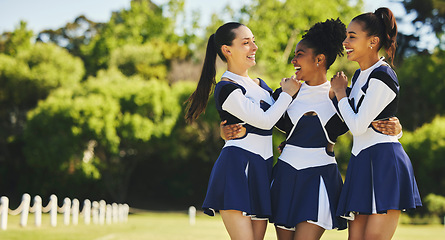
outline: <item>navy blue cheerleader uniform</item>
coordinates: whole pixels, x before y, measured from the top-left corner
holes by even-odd
[[[398,103],[399,85],[395,72],[382,59],[366,70],[357,70],[353,77],[350,91],[347,98],[341,99],[337,104],[342,117],[346,123],[353,136],[352,154],[349,162],[344,185],[336,215],[352,220],[356,214],[378,214],[385,213],[389,210],[402,210],[413,209],[422,205],[411,162],[400,143],[397,136],[385,135],[373,129],[371,123],[375,120],[386,119],[395,115]]]
[[[271,215],[270,190],[271,173],[273,161],[272,132],[273,127],[292,101],[292,97],[286,93],[281,93],[276,101],[271,97],[272,91],[264,81],[260,80],[260,86],[251,79],[226,71],[221,78],[230,80],[218,82],[215,88],[214,95],[216,106],[222,120],[227,120],[227,124],[242,123],[246,128],[246,135],[242,138],[227,141],[213,167],[210,177],[206,196],[202,207],[205,213],[213,217],[218,210],[237,210],[252,218],[265,219]]]
[[[287,134],[286,144],[273,170],[273,181],[271,185],[272,215],[270,219],[276,226],[293,231],[297,224],[306,221],[317,225],[325,229],[346,229],[346,220],[336,216],[337,205],[343,183],[333,152],[327,151],[327,144],[335,144],[336,138],[349,130],[339,116],[333,102],[329,97],[330,81],[317,86],[310,86],[304,82],[297,96],[287,110],[283,118],[277,123],[277,127]]]

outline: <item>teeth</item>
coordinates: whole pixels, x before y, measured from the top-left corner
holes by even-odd
[[[301,69],[301,67],[295,67],[295,71],[296,69],[297,71]]]
[[[255,55],[251,55],[249,56],[247,57],[249,58],[255,58]]]
[[[348,53],[353,51],[353,49],[346,49],[347,54]]]

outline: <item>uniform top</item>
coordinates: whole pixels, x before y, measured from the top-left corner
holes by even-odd
[[[341,99],[338,103],[339,112],[346,123],[354,138],[352,152],[354,155],[358,155],[360,151],[377,143],[392,142],[398,142],[398,136],[385,135],[372,128],[371,123],[375,120],[385,119],[394,116],[397,110],[397,104],[399,88],[397,77],[394,71],[382,59],[366,70],[357,70],[352,80],[352,84],[347,98]]]
[[[279,158],[297,169],[302,169],[310,167],[319,166],[335,163],[335,159],[332,152],[327,152],[326,148],[329,143],[335,144],[337,137],[348,131],[346,126],[337,113],[333,101],[329,98],[330,82],[326,82],[320,85],[312,86],[303,83],[297,96],[287,110],[284,116],[277,124],[277,128],[284,131],[287,135],[286,144]]]
[[[273,156],[272,141],[272,128],[283,114],[292,101],[292,97],[286,93],[281,93],[275,102],[271,95],[272,91],[264,81],[260,80],[260,85],[257,85],[252,79],[245,77],[226,71],[222,77],[231,80],[218,82],[215,88],[214,95],[216,106],[222,121],[227,120],[226,124],[241,123],[246,127],[246,136],[239,139],[228,140],[224,147],[235,146],[260,155],[265,159],[267,159]]]

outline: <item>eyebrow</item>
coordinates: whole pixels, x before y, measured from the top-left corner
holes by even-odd
[[[353,31],[349,31],[348,33],[351,34],[357,34],[357,33]]]

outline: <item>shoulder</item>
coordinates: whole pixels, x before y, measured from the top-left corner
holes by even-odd
[[[221,95],[226,97],[235,90],[238,89],[240,89],[243,93],[244,94],[246,93],[246,89],[242,86],[238,84],[234,81],[230,79],[226,78],[222,78],[221,81],[218,82],[215,87],[215,95]]]
[[[264,89],[270,93],[271,95],[273,91],[270,87],[269,87],[265,81],[260,78],[257,78],[259,82],[260,87]]]
[[[395,72],[391,67],[385,64],[378,67],[372,71],[369,77],[369,79],[375,79],[383,82],[384,83],[389,87],[394,90],[396,90],[397,89],[399,85],[396,73]]]

